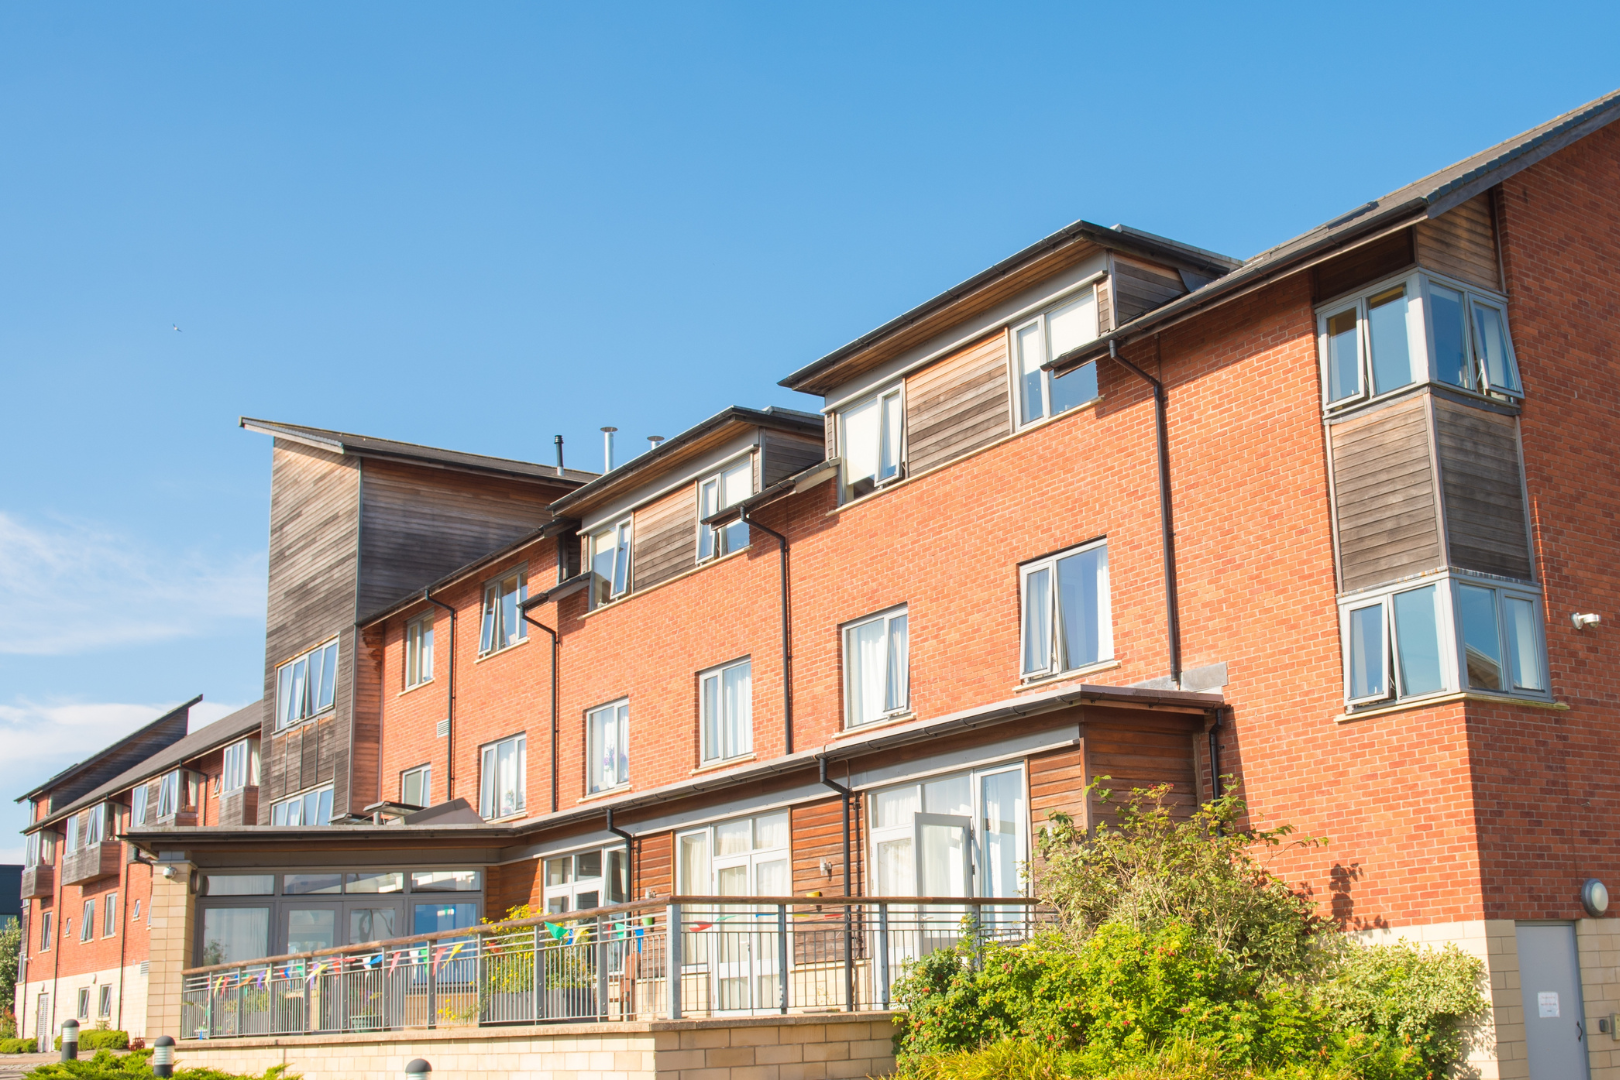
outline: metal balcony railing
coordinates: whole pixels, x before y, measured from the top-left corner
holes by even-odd
[[[182,1029],[186,1037],[208,1038],[592,1021],[625,1021],[889,1009],[894,982],[912,961],[961,941],[1019,943],[1053,920],[1053,913],[1023,898],[793,898],[680,896],[294,955],[189,969],[183,975]]]

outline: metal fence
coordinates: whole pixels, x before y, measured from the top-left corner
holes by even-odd
[[[189,969],[184,973],[182,1031],[197,1038],[593,1021],[616,1021],[889,1009],[894,982],[911,962],[959,941],[1021,943],[1052,915],[1023,899],[674,897],[549,917],[467,928],[452,935],[425,935],[248,962]]]

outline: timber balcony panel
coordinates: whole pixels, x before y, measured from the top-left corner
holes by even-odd
[[[54,890],[54,866],[27,866],[22,870],[20,895],[20,899],[49,898]]]
[[[119,874],[124,846],[119,841],[106,841],[67,854],[63,861],[62,884],[67,885],[79,884]]]
[[[258,799],[258,786],[249,786],[235,791],[222,793],[219,802],[219,826],[249,826],[257,824]]]

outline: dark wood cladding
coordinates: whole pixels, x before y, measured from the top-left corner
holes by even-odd
[[[1460,205],[1437,218],[1421,222],[1414,227],[1416,261],[1421,265],[1452,277],[1499,292],[1503,290],[1490,192],[1486,192]]]
[[[1186,723],[1145,717],[1128,721],[1088,720],[1082,727],[1083,755],[1086,780],[1098,785],[1087,812],[1087,824],[1117,823],[1118,810],[1134,791],[1169,786],[1164,801],[1176,819],[1190,817],[1198,805],[1199,782],[1193,732]],[[1111,794],[1106,800],[1101,797],[1104,790]]]
[[[551,519],[546,505],[567,490],[560,487],[368,460],[361,467],[362,484],[359,579],[356,615],[362,618],[537,529]]]
[[[906,382],[906,456],[909,471],[914,474],[939,466],[1009,434],[1011,427],[1007,334],[1000,330],[909,377]]]
[[[1434,403],[1437,449],[1442,482],[1449,560],[1452,566],[1525,580],[1533,578],[1518,446],[1516,418],[1436,397]]]
[[[257,823],[258,786],[249,786],[232,792],[223,792],[219,797],[219,820],[217,824],[221,826],[236,826],[253,825]]]
[[[837,436],[837,423],[835,414],[830,412],[824,415],[824,433],[825,455],[829,459],[838,455]]]
[[[54,894],[54,866],[38,865],[40,866],[26,866],[22,869],[20,895],[21,900],[38,899],[48,899]]]
[[[633,891],[640,897],[669,895],[674,893],[674,833],[668,832],[637,837],[635,842]]]
[[[768,430],[761,430],[760,469],[760,490],[767,488],[816,464],[824,459],[823,447],[812,440]]]
[[[1412,265],[1414,261],[1412,229],[1404,229],[1389,236],[1370,242],[1323,263],[1312,270],[1314,296],[1320,301],[1328,300],[1395,273]]]
[[[1088,820],[1083,790],[1086,782],[1084,748],[1077,746],[1058,749],[1031,756],[1028,761],[1031,828],[1032,836],[1049,825],[1053,813],[1068,814],[1079,827],[1086,827]]]
[[[1186,293],[1187,289],[1178,270],[1126,258],[1117,254],[1112,257],[1113,271],[1113,314],[1122,325]]]
[[[697,497],[695,484],[687,484],[635,512],[633,521],[632,578],[634,589],[645,589],[693,568],[696,564],[697,546]]]
[[[1098,324],[1100,333],[1106,333],[1116,327],[1114,315],[1113,290],[1108,279],[1104,279],[1098,282],[1096,288]]]
[[[792,859],[792,890],[795,896],[818,892],[824,896],[844,896],[843,812],[842,799],[836,796],[823,801],[795,806],[791,809]],[[861,845],[852,811],[851,826],[852,869],[851,890],[858,894]],[[821,869],[824,861],[828,870]]]
[[[83,848],[65,855],[62,861],[62,882],[64,886],[81,884],[119,874],[123,863],[123,844],[115,839]]]
[[[1435,484],[1431,461],[1427,396],[1416,395],[1380,409],[1330,425],[1335,505],[1343,589],[1349,591],[1444,565],[1436,509]]]

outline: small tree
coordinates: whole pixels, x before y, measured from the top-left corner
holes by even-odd
[[[15,1036],[15,1018],[14,1007],[17,977],[20,963],[21,941],[21,927],[18,921],[12,920],[0,926],[0,1037]]]

